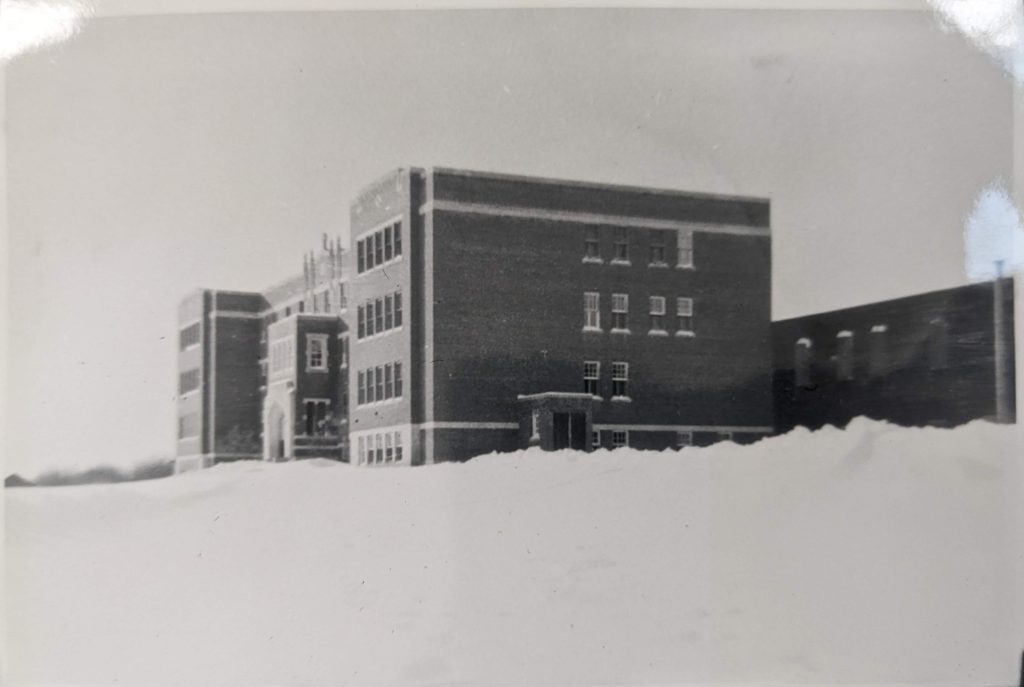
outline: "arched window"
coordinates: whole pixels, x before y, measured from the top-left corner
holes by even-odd
[[[794,349],[794,359],[795,383],[797,387],[806,388],[811,385],[811,369],[812,343],[811,339],[805,337],[797,340]]]
[[[852,331],[844,330],[837,333],[836,376],[839,381],[849,381],[853,379],[854,375],[854,335]]]

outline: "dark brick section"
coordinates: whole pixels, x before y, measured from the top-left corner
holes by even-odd
[[[768,200],[743,197],[731,197],[667,190],[548,180],[445,169],[433,169],[433,200],[532,208],[565,212],[598,213],[666,220],[677,220],[767,228],[770,221],[770,204]]]
[[[776,322],[772,325],[775,367],[774,387],[777,431],[784,431],[799,425],[815,428],[828,424],[841,426],[860,415],[908,426],[954,426],[979,418],[996,419],[996,337],[994,298],[996,283],[989,282]],[[1005,375],[1008,418],[1014,418],[1013,299],[1012,280],[1001,281]],[[841,379],[842,345],[836,335],[845,331],[853,334],[851,379]],[[806,383],[798,384],[796,345],[801,338],[811,341]],[[884,341],[872,341],[872,337],[884,337]],[[884,325],[886,332],[873,331]]]

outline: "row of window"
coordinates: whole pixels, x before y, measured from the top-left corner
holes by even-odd
[[[357,405],[361,405],[401,398],[403,394],[402,367],[402,362],[395,362],[358,371],[357,377]]]
[[[377,464],[401,462],[403,458],[402,432],[394,431],[359,437],[357,441],[357,458],[358,464]]]
[[[688,297],[677,297],[674,323],[677,336],[694,336],[694,300]],[[611,294],[611,332],[629,333],[629,294]],[[584,330],[602,331],[600,300],[600,294],[596,292],[584,292]],[[649,333],[667,334],[666,325],[666,298],[662,296],[649,296]]]
[[[357,321],[357,338],[361,339],[372,336],[401,327],[403,320],[401,291],[396,291],[392,294],[389,294],[375,300],[368,301],[363,305],[358,306]]]
[[[873,377],[883,375],[890,371],[888,324],[876,324],[871,327],[868,342],[868,374]],[[852,381],[855,377],[855,333],[850,330],[841,330],[836,335],[836,354],[830,359],[834,366],[834,377],[840,381]],[[929,369],[938,370],[947,368],[949,363],[948,342],[948,326],[943,318],[936,318],[929,321],[927,348]],[[812,374],[813,342],[810,338],[802,337],[794,344],[794,360],[795,382],[798,387],[807,387],[812,385]]]
[[[194,412],[184,414],[178,418],[178,439],[185,439],[199,436],[200,426],[200,418],[198,412]]]
[[[628,430],[613,430],[611,433],[611,442],[612,448],[619,448],[629,446],[629,434]],[[676,431],[675,447],[678,449],[693,446],[693,431]],[[598,430],[593,430],[591,437],[592,447],[596,449],[602,447],[602,433]],[[734,437],[733,433],[729,431],[722,431],[717,433],[719,441],[732,441]]]
[[[200,341],[200,323],[197,322],[180,330],[179,337],[179,349],[183,351],[199,343]]]
[[[649,266],[668,267],[668,250],[670,230],[648,230],[648,262]],[[694,259],[693,230],[679,229],[676,233],[676,266],[680,268],[694,268]],[[611,264],[630,265],[631,261],[629,234],[625,228],[615,228],[612,245]],[[584,236],[584,262],[604,263],[598,227],[587,227]]]
[[[294,346],[294,342],[292,338],[287,338],[272,343],[270,350],[270,372],[275,373],[279,371],[293,367],[295,355]]]
[[[333,292],[337,288],[337,304],[339,311],[347,308],[347,300],[342,281],[335,285],[329,286],[324,290],[312,294],[311,298],[300,300],[293,306],[287,306],[280,311],[268,313],[263,319],[264,327],[264,334],[267,327],[279,320],[289,317],[294,313],[304,313],[308,310],[312,313],[323,313],[328,314],[332,312],[332,305],[335,301],[335,296],[331,296]]]
[[[195,368],[179,373],[179,394],[183,395],[200,388],[200,370]]]
[[[362,273],[396,260],[402,255],[402,228],[401,221],[398,221],[362,238],[357,241],[357,273]]]
[[[611,363],[612,399],[629,399],[628,380],[629,367],[628,363],[616,361]],[[601,364],[599,361],[583,361],[583,372],[584,392],[592,396],[600,397]]]

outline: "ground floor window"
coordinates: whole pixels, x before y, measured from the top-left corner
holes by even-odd
[[[591,442],[592,448],[600,448],[601,444],[601,434],[599,430],[594,430],[592,434]]]
[[[692,446],[693,442],[693,434],[689,431],[677,431],[676,436],[676,447],[680,448]]]
[[[628,431],[624,430],[614,430],[612,433],[612,444],[613,448],[618,448],[628,446]]]

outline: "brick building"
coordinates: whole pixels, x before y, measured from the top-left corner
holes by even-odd
[[[667,448],[722,440],[749,441],[773,431],[770,311],[771,284],[769,203],[765,200],[439,169],[404,168],[379,180],[359,194],[350,211],[351,250],[335,248],[307,261],[304,277],[262,295],[204,291],[185,299],[180,315],[182,336],[179,462],[182,467],[260,455],[270,459],[323,455],[366,465],[412,465],[454,460],[536,444],[549,449],[611,447]]]
[[[954,426],[978,418],[1013,423],[1015,416],[1014,322],[1013,285],[1011,278],[992,281],[780,321],[773,323],[776,429],[783,433],[798,425],[816,428],[829,424],[844,426],[852,417],[863,416],[909,426]]]

